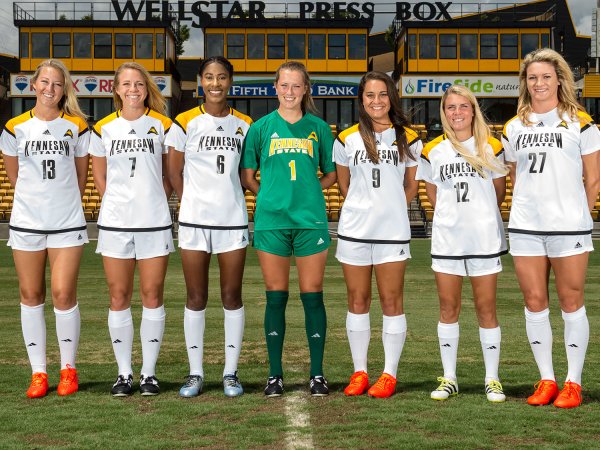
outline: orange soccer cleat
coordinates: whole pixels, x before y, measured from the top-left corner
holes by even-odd
[[[369,388],[368,374],[363,371],[357,371],[351,376],[349,385],[344,389],[345,396],[356,396],[364,394]]]
[[[566,381],[564,386],[562,390],[558,395],[554,402],[554,406],[561,408],[573,408],[578,407],[582,404],[581,387],[579,384],[570,381]]]
[[[76,369],[67,364],[67,368],[60,370],[60,381],[58,385],[57,390],[58,395],[65,396],[70,395],[78,391],[78,377]]]
[[[47,394],[48,388],[48,374],[41,372],[37,372],[32,374],[32,380],[30,386],[27,391],[27,395],[30,399],[43,397]]]
[[[368,390],[368,394],[370,397],[381,398],[387,398],[393,395],[395,391],[396,383],[396,378],[384,372],[374,385]]]
[[[552,380],[541,380],[534,385],[536,391],[528,398],[527,403],[534,406],[548,405],[558,396],[559,390],[556,381]]]

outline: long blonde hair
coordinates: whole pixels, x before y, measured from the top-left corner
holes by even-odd
[[[87,120],[87,116],[82,112],[77,99],[76,93],[69,70],[66,67],[60,60],[52,59],[44,60],[38,65],[34,74],[32,77],[32,83],[35,84],[43,68],[48,67],[54,68],[62,73],[64,79],[63,96],[59,102],[58,105],[59,110],[63,111],[66,115],[79,117],[85,121]]]
[[[576,96],[576,90],[573,73],[565,59],[557,51],[547,48],[531,51],[524,59],[521,64],[519,75],[519,99],[518,103],[517,114],[522,123],[529,127],[532,123],[529,119],[530,115],[533,111],[531,97],[527,87],[527,70],[530,64],[537,62],[542,62],[550,64],[554,67],[559,82],[558,89],[558,113],[561,118],[565,113],[572,121],[578,121],[578,111],[585,111],[583,107],[578,103]]]
[[[314,114],[317,114],[318,112],[311,94],[311,82],[309,74],[304,64],[296,61],[288,61],[279,66],[276,72],[274,84],[276,85],[280,77],[280,74],[282,70],[296,71],[301,73],[303,77],[306,90],[303,96],[301,106],[303,114],[307,112]]]
[[[441,99],[440,106],[440,116],[444,132],[447,138],[451,143],[456,152],[460,154],[478,173],[481,177],[486,178],[485,169],[507,175],[508,171],[506,167],[498,163],[494,154],[490,150],[489,140],[491,136],[491,131],[482,113],[476,98],[472,92],[466,87],[459,85],[453,85],[446,90]],[[471,129],[475,144],[475,155],[468,151],[458,139],[445,114],[445,102],[450,94],[455,94],[466,98],[471,104],[474,116],[472,120]]]
[[[147,88],[147,96],[144,102],[145,106],[164,115],[166,114],[166,101],[151,75],[143,66],[135,62],[128,62],[121,64],[115,73],[113,84],[113,99],[116,109],[119,110],[124,106],[122,100],[116,91],[119,85],[119,78],[122,72],[127,69],[137,70],[142,76]]]

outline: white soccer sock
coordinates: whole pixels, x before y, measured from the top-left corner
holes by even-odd
[[[118,367],[118,374],[126,377],[133,374],[131,361],[132,357],[132,349],[134,332],[132,316],[130,308],[120,311],[109,310],[108,319],[108,325],[114,353]]]
[[[54,308],[56,323],[56,332],[59,344],[61,363],[61,369],[66,369],[68,364],[71,368],[75,368],[75,362],[78,348],[80,333],[80,311],[77,304],[69,310],[60,310]]]
[[[398,316],[383,316],[382,338],[385,357],[385,363],[384,372],[396,378],[398,365],[405,341],[407,330],[406,316],[403,314]]]
[[[479,328],[479,334],[483,355],[486,373],[485,380],[487,382],[491,380],[499,380],[498,370],[500,354],[501,330],[499,326],[494,328]]]
[[[583,306],[575,312],[569,313],[562,311],[562,315],[565,324],[564,337],[568,363],[568,372],[566,380],[574,382],[581,385],[581,377],[589,339],[589,324],[586,312],[585,306]]]
[[[532,312],[525,308],[526,330],[532,351],[540,373],[540,378],[546,380],[555,380],[552,359],[552,332],[549,317],[550,312],[548,308],[539,312]]]
[[[346,324],[347,334],[351,352],[355,372],[362,371],[367,372],[367,357],[371,334],[369,313],[361,314],[355,314],[348,311],[347,313]]]
[[[205,326],[205,310],[199,311],[190,310],[186,307],[184,310],[184,333],[190,369],[189,374],[192,375],[199,375],[204,377],[203,366],[203,341]]]
[[[225,347],[225,363],[223,375],[233,374],[237,371],[239,358],[243,339],[245,320],[245,311],[243,306],[236,310],[227,310],[223,307],[224,313]]]
[[[23,336],[31,367],[33,373],[41,372],[46,373],[46,326],[44,312],[44,308],[45,304],[38,305],[33,307],[21,304],[21,323]]]
[[[458,322],[450,324],[439,322],[438,325],[438,335],[440,351],[444,374],[444,378],[450,379],[456,381],[456,372],[457,354],[460,331],[459,324]]]
[[[141,373],[145,376],[151,376],[155,375],[155,368],[159,353],[163,337],[165,325],[165,313],[164,304],[157,308],[149,308],[143,307],[141,324],[140,329],[140,336],[142,344],[142,366]]]

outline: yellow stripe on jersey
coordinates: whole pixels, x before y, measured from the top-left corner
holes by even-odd
[[[15,136],[15,127],[26,122],[27,121],[33,118],[33,114],[31,110],[22,114],[11,119],[6,123],[5,128],[14,138]]]
[[[89,130],[89,127],[86,121],[80,117],[63,114],[63,118],[71,122],[77,126],[79,135],[82,135]],[[73,137],[72,133],[70,136]]]
[[[580,123],[580,132],[582,132],[586,130],[590,127],[595,125],[594,121],[593,121],[592,117],[585,112],[581,111],[578,111],[578,116]]]
[[[514,116],[506,122],[503,128],[502,135],[503,138],[508,142],[509,140],[507,136],[507,132],[506,131],[509,124],[510,123],[515,120],[518,119],[518,116]]]
[[[488,142],[492,148],[493,152],[496,157],[504,151],[502,143],[497,139],[491,136],[490,136],[488,140]]]
[[[417,132],[414,130],[410,128],[404,127],[406,135],[407,142],[409,147],[419,140],[419,136]]]
[[[426,144],[423,149],[421,155],[421,157],[428,161],[429,163],[429,155],[433,148],[435,147],[444,140],[446,139],[446,138],[445,134],[442,134]]]
[[[248,124],[248,125],[252,125],[253,121],[250,117],[232,108],[231,109],[230,113],[234,116],[242,120]]]
[[[346,129],[345,130],[338,134],[337,139],[338,140],[345,146],[345,141],[349,135],[359,131],[359,126],[360,125],[356,124]]]
[[[119,115],[118,111],[115,111],[102,119],[95,124],[92,130],[98,137],[101,137],[101,130],[103,126],[111,122],[119,117]]]
[[[165,134],[167,133],[173,123],[171,119],[153,110],[148,110],[146,114],[150,117],[160,120],[162,122]]]
[[[195,118],[205,113],[203,109],[203,105],[191,109],[177,115],[174,122],[187,134],[187,128],[189,123]]]

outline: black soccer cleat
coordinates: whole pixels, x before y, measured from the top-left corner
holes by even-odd
[[[117,397],[123,397],[132,395],[133,391],[132,382],[133,384],[133,378],[131,374],[126,377],[123,375],[118,375],[117,379],[112,388],[111,391],[112,396]]]
[[[284,390],[283,383],[283,378],[279,376],[269,377],[267,384],[264,390],[265,396],[269,398],[274,397],[278,397],[282,395]]]

